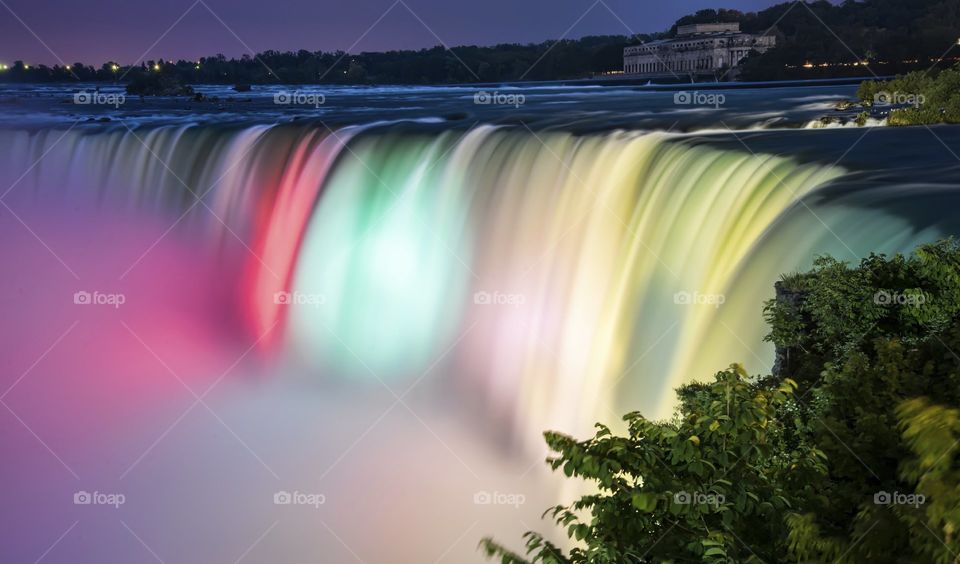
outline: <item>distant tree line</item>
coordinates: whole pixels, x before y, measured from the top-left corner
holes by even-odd
[[[751,33],[775,33],[778,37],[778,47],[761,55],[753,54],[744,65],[741,80],[768,80],[848,76],[891,75],[934,66],[951,67],[959,53],[948,50],[960,39],[960,0],[847,0],[839,4],[819,0],[814,2],[785,2],[755,13],[745,13],[734,10],[704,10],[680,19],[671,30],[672,35],[679,25],[715,22],[739,22],[742,30]]]
[[[110,61],[98,67],[77,63],[67,66],[28,66],[19,60],[0,75],[0,82],[131,81],[154,73],[174,74],[181,83],[267,84],[276,83],[311,84],[318,83],[353,84],[432,84],[587,78],[595,74],[622,69],[623,49],[635,39],[625,36],[611,35],[529,44],[502,44],[488,47],[464,46],[447,49],[440,46],[427,49],[350,54],[342,52],[270,51],[228,59],[222,54],[193,61],[145,61],[135,66],[126,66]],[[655,36],[643,36],[648,41]]]
[[[777,34],[779,46],[763,54],[754,53],[745,61],[740,77],[747,80],[764,80],[900,74],[941,64],[950,67],[959,57],[948,49],[960,39],[960,0],[847,0],[840,4],[819,0],[811,2],[785,2],[757,12],[706,9],[680,19],[666,32],[633,36],[605,35],[538,43],[483,46],[434,47],[425,49],[351,54],[340,51],[270,51],[228,59],[222,54],[193,61],[145,61],[129,67],[110,60],[99,67],[77,63],[50,67],[17,61],[8,68],[0,67],[0,82],[130,81],[157,73],[169,74],[181,84],[215,83],[244,84],[296,83],[303,84],[444,84],[530,80],[560,80],[584,78],[622,69],[624,46],[674,36],[678,26],[696,23],[738,22],[744,32]]]

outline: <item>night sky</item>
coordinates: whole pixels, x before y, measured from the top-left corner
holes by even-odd
[[[680,16],[705,8],[729,7],[747,11],[765,8],[778,0],[604,0],[615,15],[594,0],[403,0],[415,14],[393,0],[202,0],[46,0],[0,0],[0,62],[8,64],[18,58],[30,63],[101,63],[111,59],[125,64],[143,59],[190,59],[218,53],[233,56],[269,49],[348,50],[352,52],[429,47],[443,42],[449,45],[474,44],[487,45],[504,42],[536,42],[565,36],[571,38],[594,34],[624,34],[665,30]]]

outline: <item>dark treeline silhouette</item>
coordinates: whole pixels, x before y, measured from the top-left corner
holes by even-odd
[[[578,39],[534,44],[503,44],[489,47],[463,46],[448,50],[440,46],[428,49],[384,52],[367,52],[353,55],[342,52],[313,52],[302,50],[295,52],[268,51],[255,55],[228,59],[222,55],[191,61],[145,61],[135,66],[122,66],[112,61],[97,67],[77,63],[67,66],[25,66],[20,60],[0,75],[0,82],[121,81],[128,82],[156,73],[174,74],[181,83],[267,84],[276,83],[306,84],[317,83],[362,84],[430,84],[583,78],[599,73],[622,69],[622,49],[635,39],[625,36],[591,36]]]
[[[836,5],[824,0],[805,3],[785,2],[755,13],[744,13],[733,10],[705,10],[678,20],[677,25],[713,22],[739,22],[743,31],[754,33],[772,32],[778,35],[778,47],[761,55],[753,55],[745,64],[740,78],[746,80],[765,80],[897,74],[919,69],[925,70],[939,63],[940,67],[953,66],[957,52],[946,53],[960,38],[960,0],[848,0]]]
[[[585,78],[622,69],[622,50],[627,45],[675,35],[677,26],[694,23],[739,22],[743,31],[754,33],[772,32],[778,36],[778,48],[747,58],[740,79],[765,80],[894,74],[932,67],[944,55],[943,66],[951,65],[958,59],[946,50],[960,37],[960,0],[849,0],[837,5],[824,0],[809,2],[786,2],[758,12],[707,9],[680,19],[668,32],[632,37],[614,35],[528,44],[504,44],[493,46],[467,46],[353,54],[302,50],[295,52],[268,51],[254,55],[228,59],[221,54],[196,61],[146,61],[131,67],[110,61],[98,67],[77,63],[67,66],[26,65],[19,61],[0,72],[0,82],[144,81],[157,74],[171,78],[173,83],[269,84],[274,83],[307,84],[440,84]]]

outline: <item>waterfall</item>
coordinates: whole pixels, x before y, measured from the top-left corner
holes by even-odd
[[[419,387],[435,388],[478,410],[486,423],[531,448],[540,448],[542,429],[587,433],[595,421],[613,422],[626,410],[641,410],[653,418],[671,415],[675,386],[705,378],[738,360],[756,373],[768,371],[773,352],[763,342],[762,306],[779,274],[808,267],[817,252],[837,252],[846,259],[874,250],[902,250],[936,235],[879,212],[849,226],[849,206],[815,201],[818,189],[847,174],[842,168],[691,143],[678,134],[621,131],[583,134],[486,125],[465,131],[422,127],[357,127],[335,130],[306,124],[235,128],[185,126],[144,129],[0,131],[6,150],[0,180],[12,185],[11,207],[57,200],[98,207],[95,213],[142,213],[165,218],[174,233],[187,233],[212,254],[243,257],[245,265],[239,281],[225,281],[251,337],[271,336],[260,341],[264,354],[308,368],[317,378],[388,386],[397,396]]]

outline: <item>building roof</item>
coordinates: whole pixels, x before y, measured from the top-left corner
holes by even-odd
[[[653,48],[691,41],[695,41],[701,39],[723,39],[745,37],[763,37],[763,35],[757,34],[751,34],[739,32],[733,33],[721,33],[699,36],[701,35],[691,35],[666,39],[656,40],[627,46],[625,49],[638,48],[642,47]]]
[[[677,35],[681,37],[693,35],[729,33],[740,33],[740,24],[737,22],[729,23],[702,23],[679,26],[677,30]]]

